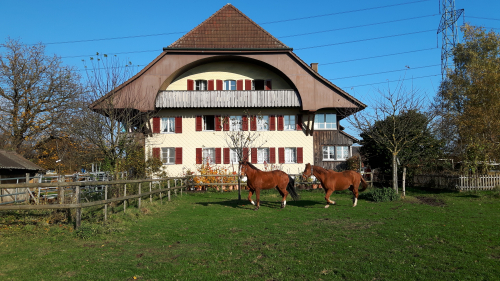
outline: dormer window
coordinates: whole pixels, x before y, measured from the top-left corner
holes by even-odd
[[[224,85],[223,91],[224,90],[236,90],[236,81],[234,80],[225,80],[223,85]]]
[[[196,80],[195,83],[195,90],[200,91],[206,91],[207,89],[207,80]]]
[[[272,88],[272,80],[265,80],[257,79],[252,81],[252,90],[271,90]]]

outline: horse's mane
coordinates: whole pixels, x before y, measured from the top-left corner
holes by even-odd
[[[246,164],[252,168],[252,169],[256,170],[261,171],[260,169],[255,166],[251,163],[247,161],[243,161],[245,162],[242,162],[242,164]]]
[[[327,173],[328,171],[328,170],[320,166],[318,166],[310,165],[314,168],[312,169],[319,171],[321,173]]]

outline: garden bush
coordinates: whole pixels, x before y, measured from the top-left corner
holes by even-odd
[[[360,199],[364,199],[377,202],[382,202],[395,201],[400,199],[400,196],[394,189],[390,188],[375,188],[365,193],[361,193],[359,197]]]

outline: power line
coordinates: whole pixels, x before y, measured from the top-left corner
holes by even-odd
[[[500,21],[500,19],[494,18],[487,18],[481,17],[467,16],[467,18],[483,19],[490,20],[495,20]]]
[[[360,85],[345,87],[341,87],[345,89],[350,88],[365,86],[380,84],[394,82],[399,82],[402,80],[400,79],[396,80],[392,80],[390,82],[389,80],[382,82],[373,83]],[[434,74],[436,75],[431,75],[416,77],[412,77],[411,80],[416,79],[426,78],[429,77],[439,76],[442,74]],[[405,80],[410,80],[410,78],[409,78]]]
[[[393,70],[381,72],[372,73],[357,75],[353,76],[349,76],[337,78],[327,79],[330,80],[338,80],[342,79],[353,78],[357,77],[374,75],[387,73],[403,71],[409,70],[426,68],[431,67],[439,66],[442,64],[434,64],[436,65],[431,65],[416,67],[411,67],[413,68],[408,67],[404,69]]]
[[[419,1],[409,2],[390,5],[381,6],[369,8],[360,9],[347,11],[332,13],[319,15],[297,18],[282,20],[268,22],[260,23],[261,25],[264,24],[269,24],[285,22],[292,21],[308,19],[336,15],[350,13],[364,11],[376,9],[386,8],[391,7],[418,3],[431,1],[429,0],[423,0]]]
[[[341,61],[326,63],[321,63],[321,66],[334,64],[348,62],[356,61],[361,60],[376,58],[391,56],[402,54],[412,53],[417,52],[432,50],[434,50],[438,48],[436,47],[434,48],[422,49],[404,52],[395,53],[383,55],[369,57],[361,58],[354,59]]]
[[[438,15],[436,14],[432,14],[434,15],[429,15],[417,17],[403,19],[388,21],[384,22],[374,23],[362,25],[334,29],[321,31],[312,32],[299,34],[283,36],[277,38],[286,38],[300,36],[308,35],[313,34],[329,32],[343,30],[356,28],[369,26],[376,25],[391,23],[403,21],[416,19],[434,16]]]
[[[114,53],[110,53],[106,55],[113,55],[124,54],[133,53],[150,52],[158,52],[158,49],[154,49],[156,50],[150,50],[134,51],[124,52]],[[63,58],[71,58],[84,57],[88,57],[95,56],[95,54],[91,55],[80,55],[70,56],[60,57]]]
[[[420,31],[408,33],[393,35],[364,39],[349,41],[336,43],[321,45],[306,47],[294,49],[297,50],[302,50],[316,48],[331,46],[343,44],[360,42],[364,41],[368,41],[372,40],[388,38],[402,36],[415,34],[428,32],[432,31],[436,31],[434,30],[435,29],[431,30]]]
[[[112,40],[121,39],[135,38],[142,37],[158,36],[165,35],[170,35],[174,34],[187,33],[184,31],[180,32],[176,32],[166,33],[155,34],[141,35],[118,37],[103,38],[95,39],[80,40],[72,41],[52,42],[48,43],[44,43],[44,45],[60,44],[75,43],[89,42],[98,41]],[[34,45],[36,44],[32,44],[30,45]]]

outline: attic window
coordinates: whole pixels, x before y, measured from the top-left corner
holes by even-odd
[[[265,80],[257,79],[252,81],[252,90],[271,90],[272,88],[272,80]]]
[[[195,82],[196,88],[194,88],[198,91],[202,91],[207,90],[207,80],[196,80]]]
[[[234,80],[225,80],[224,83],[224,90],[236,90],[236,81]]]

